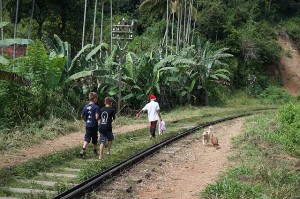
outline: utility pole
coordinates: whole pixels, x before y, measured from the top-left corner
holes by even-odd
[[[119,71],[118,90],[118,107],[117,114],[120,114],[121,104],[121,98],[122,74],[122,68],[125,61],[125,49],[128,42],[129,41],[133,39],[133,26],[134,22],[132,21],[128,21],[123,18],[117,25],[113,25],[112,32],[112,38],[113,40],[117,40],[117,42],[121,50],[120,63]]]

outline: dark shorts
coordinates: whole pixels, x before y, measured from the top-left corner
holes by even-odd
[[[106,144],[107,141],[112,141],[114,140],[114,136],[112,132],[112,131],[103,130],[99,130],[100,132],[100,143],[105,144]]]
[[[98,128],[96,127],[86,127],[86,133],[84,137],[84,140],[89,143],[90,143],[92,139],[92,142],[93,144],[97,144],[98,142]]]
[[[151,121],[150,124],[150,133],[152,137],[155,137],[156,126],[157,124],[157,120],[155,121]]]

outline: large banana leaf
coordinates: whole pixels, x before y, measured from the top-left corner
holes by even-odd
[[[98,70],[85,71],[79,72],[75,74],[74,74],[67,79],[66,82],[67,83],[74,81],[83,80],[91,78],[97,79],[98,83],[104,83],[113,85],[117,85],[118,84],[118,80],[116,78],[110,77],[109,73],[111,72],[109,70],[101,69],[102,70],[96,69]],[[122,83],[123,85],[125,84],[123,83]]]
[[[154,65],[154,67],[153,71],[157,71],[159,69],[163,67],[168,63],[170,63],[174,61],[176,56],[174,55],[170,55],[165,58],[161,60],[157,63]]]
[[[7,65],[9,62],[7,59],[0,55],[0,64]]]
[[[13,45],[14,44],[24,45],[28,45],[32,43],[33,43],[33,41],[28,39],[24,39],[19,38],[15,39],[8,39],[0,40],[0,47],[4,47]]]
[[[109,48],[108,44],[104,43],[102,43],[95,48],[86,56],[85,60],[88,61],[90,58],[91,60],[91,57],[95,55],[99,50],[108,50]]]
[[[56,50],[57,53],[61,55],[64,55],[64,47],[63,42],[55,33],[54,36],[54,43]]]
[[[15,83],[29,87],[31,87],[31,82],[30,80],[19,75],[15,73],[2,70],[0,70],[0,79],[3,80],[4,80]]]
[[[76,81],[80,79],[81,78],[90,77],[93,73],[93,71],[81,71],[83,72],[79,72],[72,75],[64,82],[67,83],[68,83],[72,81]]]
[[[124,68],[124,70],[125,74],[132,78],[136,75],[135,72],[135,60],[137,60],[137,56],[134,53],[130,52],[131,53],[127,53],[126,56],[126,62]]]
[[[179,58],[175,60],[175,62],[174,60],[172,64],[175,65],[189,65],[193,66],[196,65],[196,62],[192,60],[184,58]]]
[[[92,45],[90,44],[88,44],[82,48],[77,54],[72,61],[72,62],[68,70],[69,73],[72,69],[75,63],[80,56],[87,50],[91,49]]]

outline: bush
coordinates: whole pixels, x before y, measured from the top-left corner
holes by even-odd
[[[300,104],[297,104],[289,103],[285,105],[280,107],[278,112],[277,119],[278,122],[280,127],[278,133],[279,131],[278,137],[279,135],[280,140],[286,149],[290,152],[300,155],[300,135],[299,131],[300,127]]]
[[[265,104],[275,104],[273,103],[280,104],[286,103],[290,101],[291,101],[292,98],[291,95],[284,90],[280,88],[273,86],[269,86],[271,87],[267,87],[262,93],[257,96],[260,101]]]
[[[298,17],[293,17],[295,18],[290,18],[290,19],[284,22],[283,21],[283,26],[284,26],[288,34],[296,45],[299,50],[300,48],[300,26],[299,28],[300,18]]]

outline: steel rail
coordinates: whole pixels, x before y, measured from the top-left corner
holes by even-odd
[[[177,136],[171,137],[143,151],[124,161],[118,164],[99,173],[82,183],[77,185],[74,187],[61,193],[52,199],[61,199],[78,198],[82,198],[86,194],[98,189],[103,181],[111,177],[120,174],[124,170],[129,168],[136,163],[139,162],[146,157],[154,153],[163,147],[192,133],[200,129],[208,126],[214,124],[220,123],[226,121],[232,120],[238,118],[252,115],[257,112],[253,112],[249,113],[241,114],[238,115],[224,118],[209,122],[201,123],[194,127],[185,131]]]

